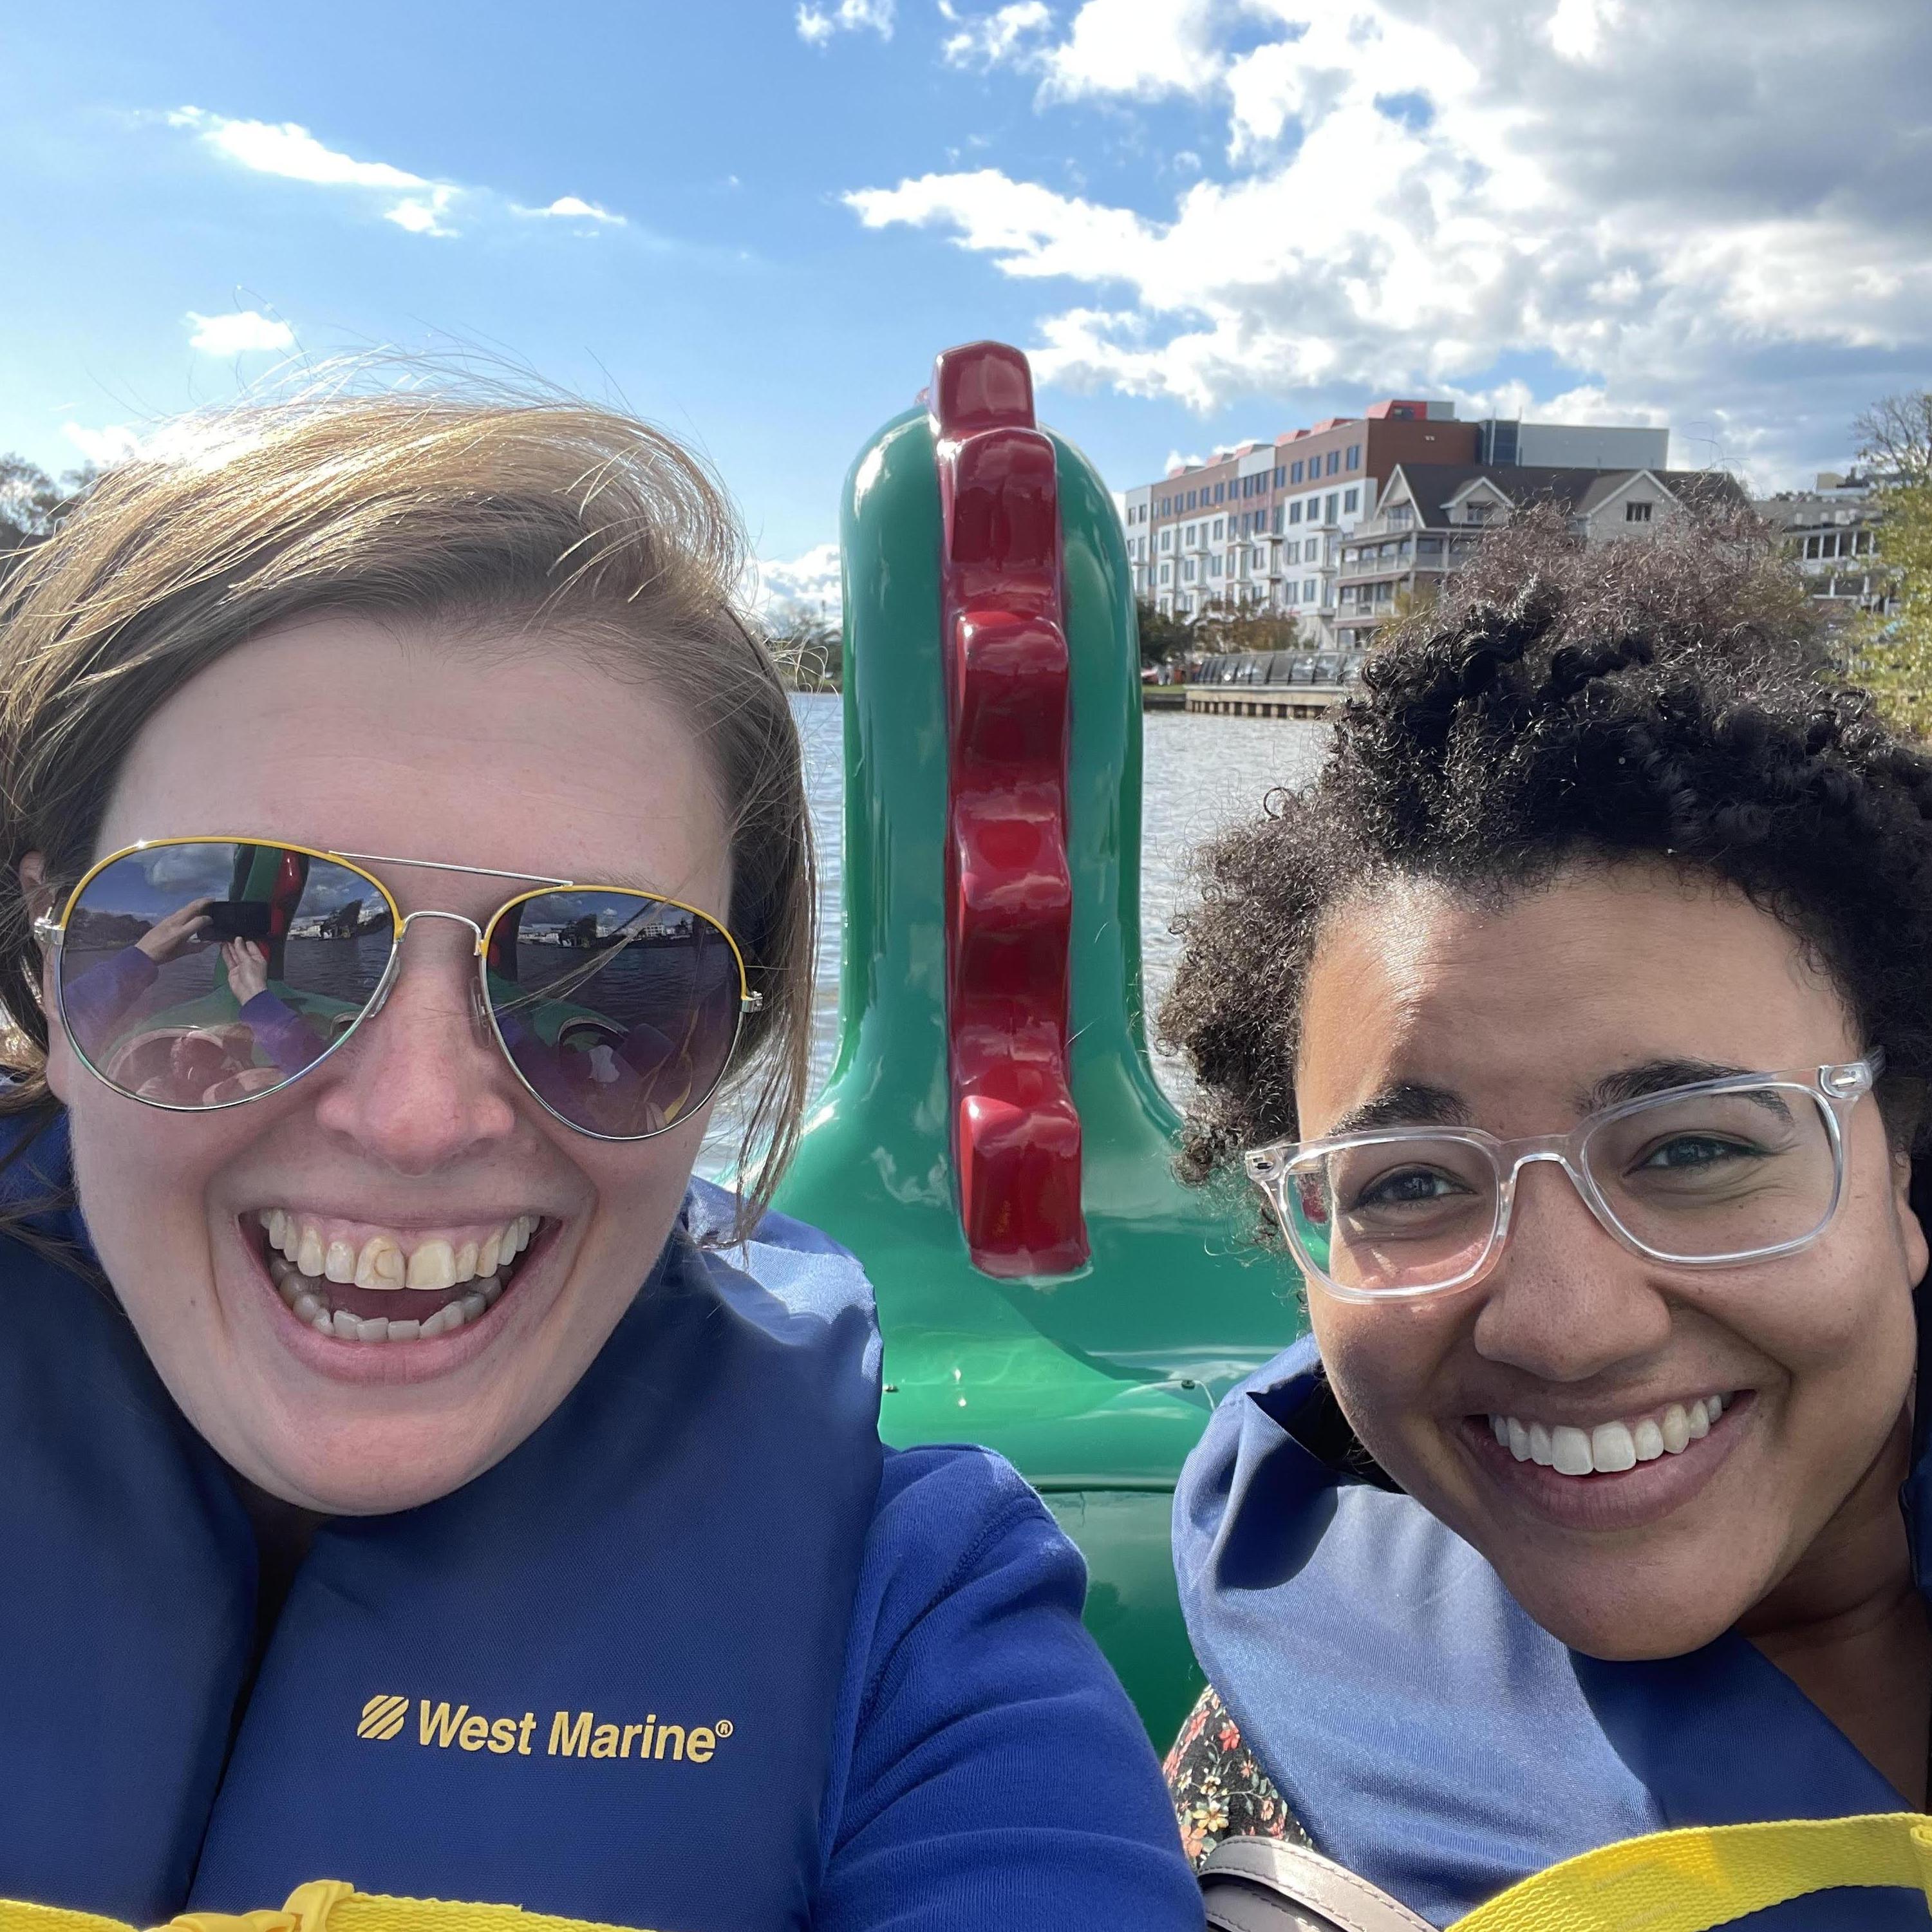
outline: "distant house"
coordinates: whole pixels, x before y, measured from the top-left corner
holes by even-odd
[[[1435,594],[1446,578],[1470,561],[1486,530],[1538,504],[1554,504],[1563,510],[1574,533],[1592,544],[1642,536],[1689,507],[1715,505],[1743,509],[1748,501],[1734,478],[1723,472],[1640,468],[1612,470],[1516,464],[1404,463],[1394,470],[1376,511],[1342,542],[1337,587],[1336,631],[1343,646],[1361,650],[1400,604]]]
[[[1857,613],[1870,611],[1888,616],[1897,606],[1876,554],[1882,512],[1874,478],[1826,472],[1818,475],[1813,490],[1785,492],[1754,502],[1754,509],[1780,532],[1787,554],[1803,576],[1810,595],[1824,609],[1828,621],[1836,623]]]

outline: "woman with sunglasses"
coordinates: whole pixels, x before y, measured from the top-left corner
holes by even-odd
[[[796,1132],[808,1046],[812,880],[798,739],[772,662],[732,615],[739,540],[719,494],[691,458],[639,424],[587,407],[419,394],[249,411],[178,459],[122,470],[0,590],[0,999],[18,1026],[0,1180],[0,1895],[132,1920],[272,1906],[310,1880],[684,1932],[1200,1922],[1145,1737],[1081,1623],[1079,1559],[1013,1472],[980,1450],[880,1448],[878,1333],[856,1265],[812,1231],[762,1211]],[[740,1196],[692,1178],[714,1101],[730,1087],[747,1122]]]
[[[1376,652],[1318,781],[1212,848],[1165,1025],[1199,1076],[1185,1160],[1195,1177],[1252,1180],[1304,1285],[1312,1333],[1226,1397],[1181,1481],[1174,1535],[1186,1616],[1210,1687],[1168,1762],[1184,1834],[1198,1857],[1232,1832],[1304,1843],[1441,1925],[1520,1880],[1598,1846],[1670,1828],[1924,1810],[1932,1700],[1932,1514],[1914,1298],[1928,1255],[1912,1190],[1932,1052],[1932,761],[1786,641],[1804,613],[1748,538],[1691,531],[1588,553],[1546,526],[1500,536],[1458,592]],[[1834,1888],[1737,1922],[1811,1928],[1924,1924],[1922,1896]],[[1228,1844],[1219,1861],[1260,1860],[1284,1886],[1340,1882],[1299,1855]]]

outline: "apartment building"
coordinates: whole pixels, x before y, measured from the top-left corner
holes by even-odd
[[[1755,501],[1752,508],[1783,535],[1788,554],[1805,580],[1811,596],[1823,605],[1828,620],[1836,623],[1862,611],[1892,612],[1897,604],[1878,566],[1876,529],[1883,515],[1872,477],[1822,472],[1813,490],[1786,492]]]
[[[1721,472],[1672,471],[1664,468],[1603,469],[1511,464],[1414,464],[1400,465],[1384,491],[1378,509],[1342,542],[1337,574],[1336,637],[1343,649],[1358,651],[1368,648],[1378,626],[1409,600],[1435,594],[1444,579],[1471,560],[1486,530],[1534,504],[1553,503],[1564,511],[1572,532],[1588,542],[1610,542],[1646,534],[1659,524],[1694,506],[1721,502],[1744,507],[1745,499],[1733,478]]]
[[[1453,404],[1391,398],[1374,404],[1360,417],[1336,417],[1267,442],[1246,442],[1206,464],[1177,468],[1160,482],[1128,491],[1124,511],[1136,592],[1169,613],[1192,616],[1216,600],[1243,602],[1294,615],[1311,640],[1332,641],[1339,538],[1374,508],[1382,484],[1405,458],[1454,460],[1474,456],[1478,426],[1455,421]]]
[[[1344,540],[1377,511],[1390,478],[1401,465],[1521,466],[1524,463],[1594,469],[1663,468],[1668,430],[1524,423],[1511,418],[1460,422],[1451,402],[1388,398],[1355,417],[1335,417],[1267,442],[1251,442],[1127,492],[1123,509],[1136,592],[1170,614],[1194,616],[1215,600],[1245,603],[1294,616],[1312,645],[1333,646],[1340,643],[1339,578]]]

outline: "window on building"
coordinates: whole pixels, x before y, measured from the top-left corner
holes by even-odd
[[[1348,446],[1346,454],[1346,468],[1352,472],[1360,468],[1361,445],[1357,444]]]
[[[1298,524],[1302,520],[1303,504],[1301,500],[1298,498],[1287,506],[1287,520],[1289,524]]]
[[[1338,514],[1338,500],[1336,493],[1329,493],[1325,500],[1325,514],[1324,522],[1332,524],[1336,521]]]
[[[1288,564],[1295,564],[1300,562],[1300,544],[1298,542],[1292,542],[1284,544],[1283,562]]]
[[[1190,557],[1185,560],[1183,567],[1184,580],[1191,583],[1196,580],[1196,560]]]
[[[1304,481],[1304,460],[1296,460],[1292,464],[1290,481],[1298,484]]]
[[[1316,598],[1318,588],[1317,580],[1310,578],[1304,580],[1302,589],[1303,601],[1313,602]]]
[[[1220,541],[1223,534],[1223,519],[1216,518],[1213,527],[1213,541]]]
[[[1163,584],[1171,584],[1172,577],[1172,566],[1171,562],[1162,562],[1160,567],[1160,581]]]
[[[1172,527],[1162,529],[1160,535],[1160,548],[1162,552],[1171,552],[1173,547],[1172,541],[1174,535]]]
[[[1344,494],[1343,509],[1346,513],[1353,513],[1358,510],[1360,495],[1359,487],[1349,488]]]
[[[1326,474],[1331,476],[1336,474],[1339,470],[1341,452],[1338,450],[1331,450],[1328,452],[1326,460]]]
[[[1217,577],[1222,574],[1222,562],[1219,555],[1212,555],[1207,560],[1208,574]]]
[[[1278,536],[1284,530],[1286,521],[1286,506],[1277,504],[1274,508],[1272,518],[1272,530]]]
[[[1287,479],[1287,472],[1286,466],[1276,466],[1274,473],[1274,485],[1277,489],[1285,487]]]
[[[1653,505],[1648,502],[1631,502],[1627,503],[1625,508],[1625,520],[1627,523],[1635,524],[1647,523],[1652,520]]]

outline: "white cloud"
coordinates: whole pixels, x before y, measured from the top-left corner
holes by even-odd
[[[214,153],[252,172],[332,188],[368,191],[387,196],[407,190],[382,211],[385,218],[412,233],[446,236],[454,232],[442,219],[461,190],[384,162],[361,160],[327,146],[306,128],[292,122],[278,124],[225,116],[191,106],[168,113],[167,124],[191,131]]]
[[[572,218],[588,220],[598,224],[620,226],[626,225],[626,218],[610,212],[572,194],[560,196],[547,206],[536,208],[519,208],[517,211],[520,214],[539,218]]]
[[[307,129],[292,122],[278,124],[226,117],[188,106],[167,115],[169,125],[194,130],[212,149],[254,171],[323,185],[406,190],[427,185],[423,177],[383,163],[359,161],[326,146]]]
[[[86,460],[104,469],[135,460],[153,460],[212,470],[248,448],[258,440],[259,432],[216,412],[192,412],[142,427],[123,423],[95,429],[69,420],[63,424],[63,434]]]
[[[945,0],[941,0],[941,14],[960,28],[941,43],[942,58],[954,66],[995,65],[1013,60],[1028,50],[1034,38],[1044,33],[1052,26],[1053,16],[1042,0],[1024,0],[1002,7],[992,14],[968,18],[961,15]]]
[[[128,460],[139,453],[142,439],[130,426],[116,424],[96,430],[70,421],[63,423],[63,434],[86,461],[104,470]]]
[[[566,194],[542,208],[523,207],[489,189],[436,180],[380,160],[364,160],[329,147],[304,127],[227,117],[196,106],[184,106],[165,115],[166,124],[191,134],[211,152],[252,172],[364,196],[371,213],[416,236],[447,238],[459,234],[458,218],[467,224],[513,215],[560,218],[579,224],[572,232],[581,236],[604,226],[625,226],[626,218],[580,196]],[[864,11],[866,0],[846,0]],[[886,4],[886,31],[890,31],[890,4]]]
[[[883,40],[892,38],[895,22],[896,0],[841,0],[829,9],[800,0],[794,15],[798,35],[808,44],[823,47],[836,32],[868,28],[877,33]]]
[[[1652,0],[1640,14],[1613,0],[1363,0],[1322,9],[1276,0],[1085,0],[1058,34],[997,38],[995,14],[972,23],[976,55],[1040,79],[1043,105],[1192,98],[1219,110],[1226,139],[1222,165],[1153,214],[989,169],[925,174],[846,197],[866,225],[932,228],[1014,279],[1071,284],[1040,312],[1032,355],[1044,380],[1178,399],[1202,410],[1318,387],[1474,395],[1511,357],[1558,368],[1528,403],[1541,412],[1558,392],[1594,394],[1610,416],[1704,421],[1712,441],[1788,466],[1827,432],[1841,448],[1850,414],[1876,394],[1922,382],[1932,366],[1932,200],[1922,193],[1923,156],[1932,134],[1932,11],[1881,0],[1843,0],[1827,19],[1806,0],[1756,0],[1748,20],[1700,0]]]
[[[751,600],[754,608],[770,620],[780,621],[788,616],[824,616],[831,621],[838,622],[842,607],[840,550],[836,542],[816,545],[791,560],[760,560]]]
[[[1622,0],[1559,0],[1547,23],[1546,32],[1552,46],[1559,55],[1572,62],[1586,63],[1596,59],[1606,32],[1614,30],[1619,24],[1623,10]]]
[[[424,196],[406,198],[385,211],[385,218],[412,233],[442,238],[452,237],[458,232],[445,224],[442,218],[454,200],[456,190],[438,186]]]
[[[294,333],[288,324],[251,310],[209,317],[190,310],[185,319],[192,326],[190,348],[202,353],[225,357],[247,353],[289,351],[295,346]]]
[[[1114,94],[1150,100],[1170,93],[1202,94],[1211,91],[1226,74],[1228,62],[1214,37],[1216,21],[1230,10],[1216,0],[1086,0],[1075,14],[1065,42],[1040,54],[1048,95],[1068,100]]]

